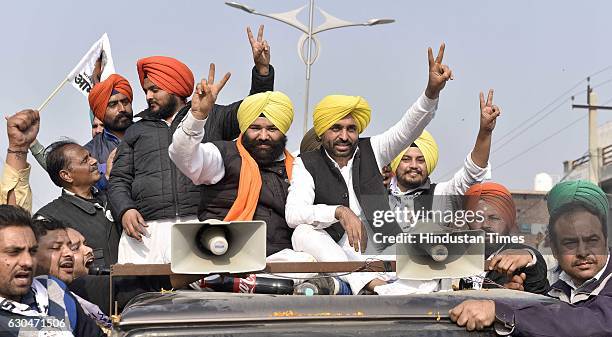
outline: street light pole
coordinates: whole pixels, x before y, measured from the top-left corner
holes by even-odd
[[[395,19],[370,19],[362,23],[354,23],[337,18],[318,8],[325,19],[324,23],[313,30],[314,16],[314,0],[309,0],[308,4],[297,9],[282,13],[272,14],[261,13],[248,6],[234,2],[224,2],[228,6],[242,10],[250,14],[262,16],[282,22],[300,30],[303,34],[298,43],[298,54],[300,58],[306,65],[306,79],[303,135],[308,131],[309,92],[311,73],[311,67],[318,57],[320,50],[320,44],[315,35],[321,32],[333,29],[355,26],[369,26],[393,23]],[[309,6],[309,23],[307,27],[297,19],[297,15],[307,6]],[[304,43],[308,43],[306,54],[306,58],[304,58]]]
[[[304,115],[303,134],[305,135],[308,130],[308,122],[309,100],[309,93],[311,72],[312,60],[312,44],[314,13],[314,0],[310,0],[309,7],[309,16],[308,39],[307,64],[306,75],[305,101],[304,108]]]

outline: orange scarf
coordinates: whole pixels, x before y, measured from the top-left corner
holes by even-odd
[[[236,144],[242,160],[237,197],[228,213],[223,221],[248,221],[252,220],[257,206],[262,184],[261,176],[258,165],[245,148],[242,143],[242,132],[238,137]],[[291,180],[294,157],[285,149],[285,166],[289,180]]]

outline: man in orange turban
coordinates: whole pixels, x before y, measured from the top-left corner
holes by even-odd
[[[146,99],[149,106],[149,110],[157,115],[160,119],[170,120],[181,109],[185,106],[188,97],[192,94],[194,87],[194,77],[192,72],[185,64],[174,58],[162,56],[153,56],[138,60],[137,65],[137,69],[141,85],[146,95]]]
[[[538,251],[524,244],[524,237],[520,236],[516,218],[516,208],[511,193],[503,185],[492,182],[487,182],[480,184],[475,184],[466,191],[464,203],[466,210],[475,212],[474,221],[468,224],[470,229],[483,229],[487,234],[485,241],[485,257],[490,260],[488,272],[462,280],[461,288],[494,288],[499,284],[507,288],[542,294],[547,292],[549,285],[547,278],[547,267],[543,257]],[[495,283],[483,283],[485,277]]]
[[[93,112],[95,117],[104,123],[104,130],[85,145],[84,146],[99,163],[99,168],[101,173],[106,173],[106,167],[107,161],[110,155],[117,147],[124,135],[126,130],[132,125],[133,115],[132,105],[133,95],[132,89],[128,81],[123,76],[116,74],[112,74],[106,79],[94,85],[89,94],[88,99],[90,108]],[[106,186],[104,182],[101,187]]]
[[[192,71],[183,63],[173,58],[162,56],[152,56],[137,61],[139,80],[146,95],[148,108],[137,115],[142,118],[130,127],[117,151],[110,176],[109,197],[114,219],[122,224],[124,231],[120,240],[118,259],[119,263],[169,263],[169,239],[170,227],[174,222],[197,220],[197,212],[200,201],[201,187],[196,185],[171,162],[168,151],[174,133],[187,131],[178,125],[191,111],[197,113],[199,108],[196,99],[201,92],[194,89],[194,77]],[[196,131],[204,134],[203,141],[234,140],[241,132],[237,116],[241,100],[226,106],[213,104],[201,129]],[[269,45],[263,38],[263,25],[256,40],[247,29],[255,64],[252,74],[251,94],[273,90],[274,72],[270,63]],[[214,64],[209,74],[214,78]],[[229,72],[223,81],[229,80]],[[187,100],[193,93],[193,101]]]
[[[516,221],[516,208],[511,193],[502,185],[491,181],[471,186],[465,193],[465,207],[467,210],[482,211],[484,216],[484,220],[470,225],[471,229],[482,229],[488,232],[503,235],[518,234],[518,227]]]

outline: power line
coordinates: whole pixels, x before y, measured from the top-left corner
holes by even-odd
[[[573,121],[557,131],[543,139],[538,142],[530,147],[521,152],[507,160],[501,164],[496,166],[496,168],[500,168],[511,162],[517,158],[523,155],[557,135],[569,128],[579,121],[586,118],[589,115],[584,115],[579,118]]]
[[[577,122],[587,117],[589,115],[583,115],[583,116],[573,121],[559,130],[543,139],[537,143],[511,158],[499,165],[494,166],[496,169],[501,167],[509,163],[515,159],[521,156],[550,139],[572,126]],[[441,177],[445,178],[450,174],[455,172],[455,171],[463,166],[463,164],[458,166],[450,170]]]
[[[558,109],[566,103],[566,101],[562,101],[556,106],[551,110],[526,128],[522,130],[522,131],[515,135],[515,137],[511,138],[497,147],[491,151],[491,155],[497,152],[508,144],[515,140],[516,138],[530,129],[542,120]],[[463,164],[457,166],[445,173],[442,177],[444,178],[453,173],[457,170],[463,166]],[[556,98],[553,102],[557,100]]]
[[[582,84],[585,80],[583,79],[578,82],[571,88],[565,91],[560,95],[554,99],[549,103],[541,109],[534,113],[532,116],[525,120],[517,126],[512,129],[508,132],[500,137],[499,140],[500,141],[504,139],[518,129],[545,111],[556,102],[561,99],[564,98],[575,89]]]
[[[603,81],[599,83],[592,86],[592,89],[600,87],[605,85],[611,82],[612,82],[612,78],[610,78],[608,79]]]
[[[495,153],[505,146],[509,143],[516,139],[516,137],[522,134],[555,111],[567,102],[563,101],[560,103],[547,113],[518,134],[514,137],[505,142],[498,146],[494,149],[492,149],[491,154]],[[570,90],[565,91],[563,94],[556,98],[548,104],[542,109],[537,112],[531,117],[527,120],[522,123],[500,138],[495,140],[498,142],[504,139],[504,137],[509,135],[519,128],[527,122],[535,117],[549,107],[555,102],[566,95],[577,86],[573,86]],[[455,171],[463,166],[463,164],[461,164],[448,171],[441,176],[445,178],[449,175],[454,173]],[[581,81],[576,85],[578,85],[583,81]]]
[[[512,138],[511,138],[507,141],[496,147],[491,153],[492,154],[497,152],[508,144],[515,140],[519,136],[521,135],[533,127],[558,109],[562,106],[566,104],[566,101],[562,101],[550,111],[534,122],[532,123],[527,127],[522,130]]]
[[[592,77],[597,75],[607,70],[612,68],[612,65],[608,65],[610,66],[607,66],[600,70],[595,72],[595,73],[589,75],[586,77]]]
[[[580,85],[584,81],[609,69],[612,69],[612,64],[589,75],[584,79],[579,81],[573,86],[558,96],[541,109],[536,112],[530,117],[497,139],[497,143],[512,135],[517,130],[544,112],[556,102],[565,97],[571,92]],[[498,146],[497,146],[492,150],[491,154],[495,153],[501,149],[541,121],[550,115],[566,103],[564,100],[551,110],[514,136],[514,137]],[[453,173],[464,165],[458,165],[441,176],[444,178]],[[612,77],[593,86],[593,88],[602,86],[611,82],[612,82]],[[571,97],[587,92],[585,90],[581,90],[572,94]],[[612,101],[612,99],[602,104],[604,105]]]
[[[587,76],[586,78],[579,81],[572,87],[561,94],[541,109],[539,110],[530,117],[521,123],[499,138],[498,141],[501,141],[507,137],[537,116],[545,111],[557,101],[563,98],[579,86],[586,80],[603,72],[609,69],[612,69],[612,65],[609,65]],[[612,78],[611,78],[593,86],[593,88],[601,86],[610,82],[612,82]],[[581,91],[577,92],[570,96],[575,96],[582,93],[586,92],[586,89]]]

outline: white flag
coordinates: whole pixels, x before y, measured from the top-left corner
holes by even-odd
[[[100,39],[94,43],[87,53],[83,57],[74,69],[69,74],[67,78],[70,83],[78,90],[87,97],[93,85],[92,77],[97,60],[101,58],[101,68],[102,66],[101,80],[103,80],[115,72],[111,51],[109,39],[105,32]]]

